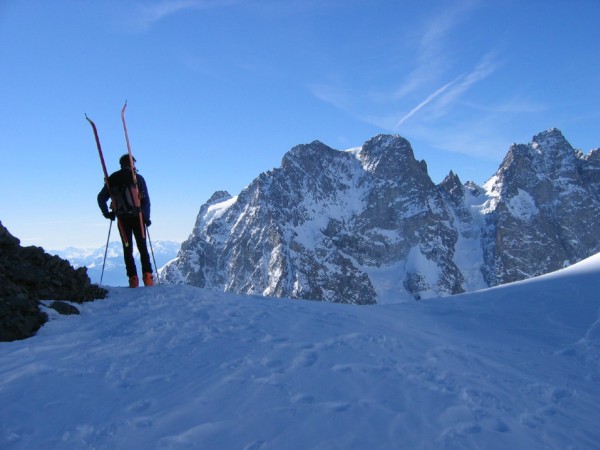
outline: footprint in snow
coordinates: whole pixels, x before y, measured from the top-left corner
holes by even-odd
[[[128,407],[127,409],[128,411],[138,413],[146,410],[152,406],[153,402],[154,401],[147,399],[143,399],[145,400],[140,400],[135,402]]]
[[[315,364],[318,359],[318,354],[312,351],[304,351],[297,357],[293,360],[292,364],[292,368],[305,367],[309,367]]]
[[[291,397],[290,399],[291,403],[296,404],[311,404],[315,402],[315,398],[311,395],[305,394],[299,393],[301,394],[296,394]]]

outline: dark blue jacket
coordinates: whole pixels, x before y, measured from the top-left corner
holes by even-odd
[[[136,174],[138,189],[140,195],[142,215],[145,221],[150,219],[151,204],[145,179],[139,174]],[[109,183],[112,189],[117,186],[131,184],[132,182],[132,175],[130,167],[125,167],[109,175]],[[108,189],[105,183],[97,198],[98,204],[104,216],[108,216],[109,212],[107,202],[111,197]]]

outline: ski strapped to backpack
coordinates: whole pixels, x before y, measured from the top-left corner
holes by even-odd
[[[141,194],[134,184],[132,175],[130,170],[122,169],[109,177],[111,194],[113,199],[113,209],[117,217],[138,217],[141,209],[139,206],[136,206],[136,198],[139,198]]]
[[[125,113],[127,105],[127,101],[126,101],[121,111],[121,115],[125,136],[128,152],[133,183],[130,187],[130,195],[134,205],[139,211],[138,213],[140,222],[140,226],[142,233],[143,238],[145,238],[145,226],[141,209],[141,200],[140,198],[135,168],[133,155],[132,155],[130,143],[128,134],[125,117]]]
[[[94,122],[85,114],[85,117],[92,127],[93,130],[97,148],[99,155],[104,175],[105,184],[111,197],[111,208],[115,208],[116,201],[113,192],[110,187],[109,181],[109,177],[107,169],[105,163],[98,133],[97,128]],[[121,237],[124,245],[128,246],[129,244],[121,222],[118,220],[118,226]]]

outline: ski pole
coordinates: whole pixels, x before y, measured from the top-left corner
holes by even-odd
[[[150,247],[151,252],[155,270],[156,274],[156,278],[157,284],[160,284],[160,282],[158,270],[155,259],[152,245],[151,240],[147,226],[145,226],[146,232],[147,237],[148,235],[148,240]]]
[[[107,240],[104,256],[103,264],[102,269],[100,281],[100,285],[102,285],[103,275],[104,273],[106,260],[107,256],[107,252],[109,244],[110,237],[112,226],[112,220],[110,220],[109,230]]]

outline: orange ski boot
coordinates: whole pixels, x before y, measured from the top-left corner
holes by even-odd
[[[137,288],[139,285],[139,279],[137,275],[134,275],[129,277],[129,287],[132,288]]]
[[[154,286],[152,273],[149,273],[147,272],[143,274],[143,280],[144,286]]]

